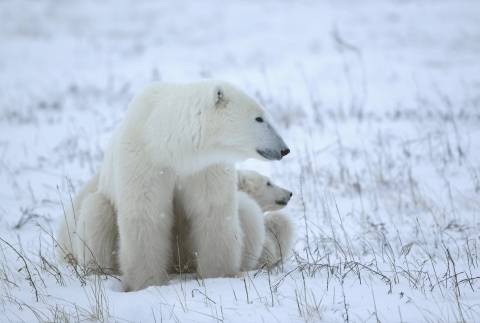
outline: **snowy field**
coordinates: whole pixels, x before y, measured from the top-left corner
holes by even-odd
[[[64,321],[195,322],[480,322],[480,2],[451,0],[371,1],[169,1],[76,1],[0,1],[0,322]],[[240,277],[200,280],[190,277],[173,277],[169,285],[124,294],[116,277],[85,276],[83,269],[59,266],[54,259],[52,236],[70,198],[97,169],[110,136],[133,94],[151,81],[187,81],[213,77],[232,82],[257,99],[269,112],[292,151],[282,162],[249,162],[239,166],[258,169],[295,193],[286,211],[296,224],[295,253],[278,269],[244,273]]]

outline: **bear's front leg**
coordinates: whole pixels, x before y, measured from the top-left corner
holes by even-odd
[[[241,269],[243,271],[249,271],[257,268],[258,261],[260,257],[265,240],[265,231],[264,216],[259,204],[244,192],[237,192],[238,196],[239,210],[238,210],[240,222],[244,237],[243,242],[243,247]]]
[[[116,218],[115,211],[111,203],[104,194],[98,192],[86,194],[83,199],[78,217],[77,230],[77,242],[75,255],[80,263],[94,270],[112,272],[116,271],[114,252],[116,247],[117,231]]]
[[[209,167],[191,176],[182,179],[178,182],[176,193],[186,217],[191,223],[191,251],[196,261],[198,275],[204,278],[235,275],[240,271],[243,236],[238,215],[238,206],[236,190],[236,175],[234,166],[222,164]]]
[[[121,186],[124,190],[119,192],[118,201],[119,256],[119,264],[123,275],[122,279],[125,291],[139,290],[152,285],[161,285],[166,283],[168,279],[167,271],[171,255],[170,237],[173,223],[173,194],[175,177],[172,172],[163,170],[148,170],[125,181]]]

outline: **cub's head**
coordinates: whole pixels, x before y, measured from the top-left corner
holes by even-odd
[[[269,178],[254,171],[242,170],[237,172],[238,176],[238,189],[252,197],[259,205],[263,212],[279,210],[287,205],[292,196],[292,192],[282,188],[272,183]]]
[[[279,160],[290,152],[290,150],[268,120],[262,108],[251,98],[228,83],[209,81],[207,85],[209,96],[209,108],[202,112],[202,133],[204,145],[216,158],[234,162],[252,158],[264,160]]]

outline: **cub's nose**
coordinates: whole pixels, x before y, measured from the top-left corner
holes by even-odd
[[[288,148],[284,148],[286,149],[282,149],[281,152],[281,156],[283,157],[290,153],[290,149]]]

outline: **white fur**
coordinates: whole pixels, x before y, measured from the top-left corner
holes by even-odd
[[[238,171],[237,192],[236,196],[231,195],[231,189],[226,190],[230,193],[224,195],[225,185],[231,185],[233,177],[231,165],[225,169],[219,165],[185,179],[177,187],[175,206],[176,224],[174,228],[173,247],[174,256],[172,272],[191,272],[197,268],[197,261],[211,261],[214,256],[209,250],[211,245],[220,244],[225,244],[225,252],[232,253],[219,261],[218,266],[226,266],[236,264],[239,248],[243,248],[240,257],[240,271],[246,271],[255,269],[264,265],[273,266],[286,257],[290,251],[293,237],[293,225],[284,214],[277,213],[264,215],[264,211],[278,210],[287,204],[292,193],[271,183],[269,178],[253,171]],[[219,203],[211,214],[221,217],[222,213],[228,210],[221,207],[225,198],[238,199],[238,218],[240,222],[240,227],[237,234],[244,239],[232,239],[229,233],[236,228],[226,229],[219,227],[215,235],[208,237],[203,236],[200,241],[192,241],[194,236],[200,236],[205,226],[211,225],[205,217],[192,217],[196,212],[197,205],[211,194],[216,195]],[[285,204],[279,205],[274,201],[282,200]],[[186,211],[184,205],[188,205],[192,210]],[[204,266],[211,266],[215,265],[207,262]],[[200,234],[191,234],[197,229]],[[236,225],[237,221],[234,217],[232,223]],[[192,219],[201,219],[202,221],[192,221]],[[277,227],[284,224],[284,228]],[[204,271],[200,268],[200,274]]]
[[[115,259],[112,255],[115,249],[117,236],[116,214],[112,205],[108,199],[100,192],[96,192],[87,195],[82,203],[79,220],[77,226],[77,232],[78,238],[75,253],[78,257],[79,262],[84,265],[95,269],[112,271],[115,267]]]
[[[98,186],[98,175],[95,175],[88,181],[85,184],[75,196],[70,201],[70,199],[63,205],[64,211],[56,239],[57,244],[56,249],[57,257],[60,261],[64,262],[77,261],[74,257],[78,238],[77,233],[77,224],[80,214],[81,206],[86,196],[97,190]]]
[[[66,215],[64,221],[62,221],[57,240],[57,256],[61,261],[68,262],[76,262],[82,265],[101,271],[116,271],[116,259],[113,254],[117,248],[117,235],[116,214],[113,206],[110,202],[103,194],[98,192],[98,175],[94,175],[83,187],[73,200],[73,204],[66,208]]]
[[[261,159],[260,155],[280,159],[282,150],[286,149],[286,145],[267,122],[257,122],[254,118],[265,117],[261,108],[247,96],[228,84],[210,81],[184,85],[158,84],[149,87],[133,99],[124,121],[115,132],[100,170],[97,194],[108,201],[117,211],[119,239],[119,262],[123,277],[123,283],[126,290],[137,290],[150,285],[166,283],[168,267],[171,262],[171,233],[174,220],[173,209],[174,191],[192,223],[192,240],[197,248],[198,272],[206,277],[236,274],[240,265],[238,253],[242,246],[231,241],[241,239],[237,213],[235,172],[225,170],[234,167],[214,164],[226,164],[252,157]],[[59,240],[65,242],[65,228],[76,222],[67,218],[59,234]],[[93,205],[98,207],[88,214],[97,214],[105,205],[101,199],[97,199]],[[93,258],[109,257],[109,252],[104,249],[93,254]],[[97,230],[89,237],[92,241],[104,239]],[[101,214],[94,216],[94,221],[84,221],[87,228],[100,219]],[[177,188],[184,183],[184,179],[188,179],[183,191]]]
[[[278,210],[286,206],[292,195],[291,192],[281,187],[274,184],[268,177],[264,176],[257,172],[249,170],[238,170],[238,189],[250,195],[261,207],[264,212]]]
[[[234,166],[230,164],[215,164],[191,176],[180,178],[176,190],[176,205],[180,205],[181,209],[176,207],[177,216],[184,217],[190,224],[190,231],[188,241],[190,252],[195,261],[197,272],[201,277],[232,276],[239,272],[243,237],[237,212],[238,207],[236,189],[236,172]],[[210,201],[209,206],[205,208],[205,201]]]
[[[262,253],[259,260],[259,265],[261,266],[265,265],[269,267],[273,266],[284,260],[288,255],[291,250],[293,239],[293,225],[289,218],[283,214],[278,212],[273,212],[265,215],[266,238]]]
[[[291,196],[290,192],[272,183],[268,186],[270,179],[254,171],[238,171],[238,216],[241,228],[237,236],[243,236],[243,241],[235,239],[227,243],[238,253],[238,248],[242,248],[240,271],[253,270],[265,264],[270,266],[274,265],[287,256],[291,247],[293,227],[286,215],[279,213],[267,215],[264,222],[263,212],[276,210],[284,206],[275,204],[280,198],[287,203]],[[168,272],[193,272],[196,268],[196,260],[199,253],[192,240],[191,227],[191,215],[196,216],[197,204],[201,204],[205,198],[204,194],[215,194],[220,201],[229,196],[219,196],[218,191],[232,192],[224,187],[231,186],[232,180],[231,167],[217,165],[190,177],[177,180],[175,198],[175,222],[171,239],[171,245],[173,249],[173,266],[169,268]],[[113,208],[102,208],[100,203],[98,209],[102,212],[85,212],[84,201],[93,195],[97,195],[98,176],[94,176],[91,180],[86,183],[75,199],[80,220],[91,223],[89,230],[82,230],[82,225],[77,225],[77,232],[72,232],[71,236],[75,244],[77,258],[82,264],[97,267],[107,268],[114,272],[118,271],[115,254],[117,250],[116,240],[117,236],[116,221],[110,217],[115,216]],[[215,243],[220,239],[224,240],[229,238],[216,236],[210,243]],[[222,208],[217,206],[216,209],[221,217]],[[278,231],[279,223],[285,226]],[[236,263],[236,260],[229,259],[232,263]],[[66,229],[60,231],[66,234]],[[60,245],[69,245],[68,242]],[[184,205],[190,210],[186,211]],[[95,260],[92,255],[97,255]],[[231,256],[236,257],[234,252]],[[227,210],[223,210],[227,215]]]
[[[243,240],[243,247],[241,265],[241,271],[248,271],[257,268],[258,261],[261,255],[265,241],[265,229],[263,213],[258,203],[253,200],[250,196],[243,192],[238,192],[239,207],[238,212],[244,237]]]
[[[242,222],[242,227],[244,231],[244,245],[252,247],[246,247],[243,254],[244,270],[251,270],[265,265],[270,267],[275,265],[286,258],[291,250],[293,239],[293,224],[285,214],[277,212],[268,213],[264,218],[262,212],[269,212],[278,210],[286,206],[292,196],[291,192],[276,185],[267,177],[260,174],[254,171],[246,170],[238,170],[238,189],[243,192],[249,195],[251,199],[240,199],[239,210],[240,219],[244,219]],[[256,262],[252,265],[250,256],[256,257]]]

